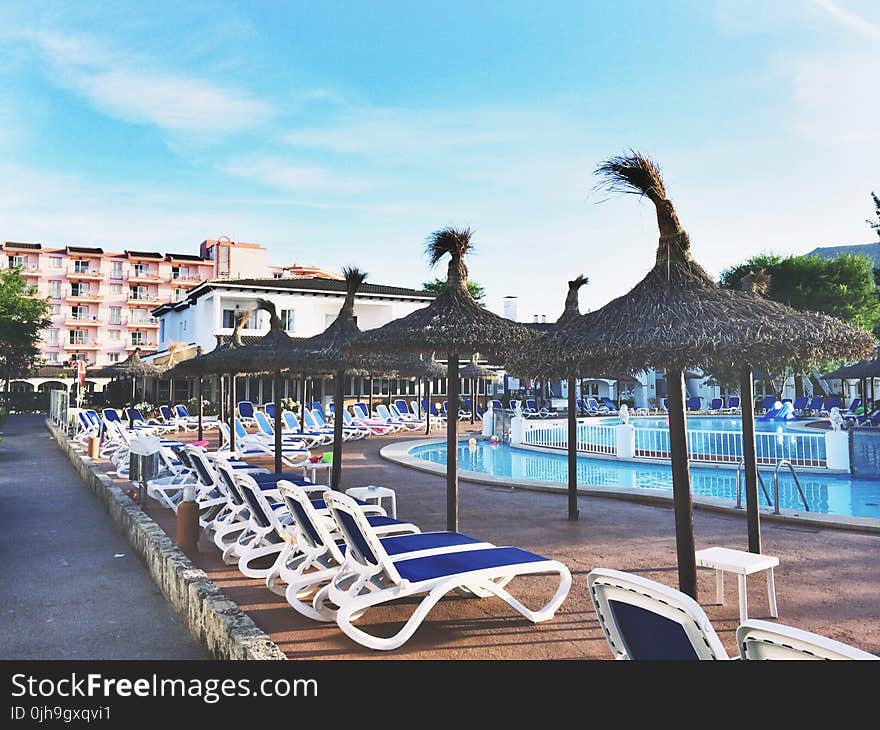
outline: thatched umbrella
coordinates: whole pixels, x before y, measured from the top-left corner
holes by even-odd
[[[461,379],[470,380],[471,384],[472,404],[470,411],[470,421],[472,425],[475,421],[475,416],[477,408],[476,380],[490,377],[494,374],[492,370],[487,367],[480,365],[477,361],[478,355],[475,353],[469,363],[459,369],[459,375]]]
[[[568,282],[568,289],[563,312],[555,323],[520,352],[515,353],[508,359],[507,368],[511,372],[523,374],[534,374],[531,357],[533,352],[542,346],[553,346],[547,343],[553,335],[581,317],[578,298],[580,288],[590,281],[583,274]],[[567,379],[568,396],[567,401],[567,449],[568,465],[567,472],[568,516],[569,520],[577,520],[579,516],[577,505],[577,428],[576,377],[587,373],[583,372],[578,374],[568,374]]]
[[[691,495],[687,455],[684,372],[688,367],[711,371],[713,366],[742,369],[743,445],[750,527],[757,527],[757,472],[755,463],[751,374],[753,365],[801,364],[828,357],[841,358],[861,357],[872,348],[872,335],[825,315],[795,311],[785,305],[761,298],[758,293],[721,289],[691,256],[689,240],[666,193],[658,167],[645,156],[634,152],[605,162],[596,170],[609,190],[645,196],[655,205],[660,235],[655,266],[631,291],[592,313],[575,319],[526,353],[534,368],[565,378],[586,371],[635,374],[653,367],[666,369],[669,391],[669,423],[680,590],[696,597],[696,576]],[[750,530],[750,546],[753,550],[760,537]]]
[[[364,361],[371,369],[372,373],[380,373],[386,377],[414,377],[418,380],[417,403],[417,415],[421,416],[421,380],[426,379],[427,399],[430,403],[432,384],[433,380],[447,377],[448,368],[434,359],[434,353],[427,359],[420,355],[413,353],[405,353],[397,355],[389,354],[368,356],[364,356]],[[426,434],[430,434],[430,412],[426,416]]]
[[[159,377],[163,371],[154,365],[143,361],[140,357],[140,347],[136,347],[133,353],[123,361],[111,364],[95,371],[93,374],[104,377],[113,377],[122,378],[127,377],[131,379],[131,400],[130,407],[134,408],[136,383],[137,378],[145,379],[149,377]],[[133,428],[133,413],[129,409],[129,428]],[[146,397],[145,388],[144,389],[144,397]]]
[[[472,230],[448,227],[430,234],[426,248],[430,262],[433,266],[446,254],[450,255],[446,284],[434,301],[426,307],[362,335],[352,345],[353,351],[370,353],[407,352],[446,352],[448,365],[447,380],[447,397],[450,416],[447,425],[447,529],[455,531],[458,525],[457,430],[457,416],[459,400],[459,356],[479,352],[502,357],[525,342],[532,335],[527,328],[489,312],[478,304],[467,289],[468,274],[464,259],[467,252],[472,249]]]

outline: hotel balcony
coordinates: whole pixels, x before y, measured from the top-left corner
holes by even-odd
[[[155,350],[157,347],[157,343],[155,342],[144,341],[139,343],[129,343],[125,346],[126,351],[133,351],[137,348],[140,348],[142,350]]]
[[[159,320],[154,318],[149,319],[130,319],[124,322],[127,328],[159,328]]]
[[[191,288],[206,280],[205,278],[197,277],[179,277],[177,278],[172,278],[169,284],[173,287],[182,287]]]
[[[22,268],[20,272],[21,276],[26,278],[33,277],[39,277],[44,273],[40,268],[36,266],[26,268]]]
[[[80,342],[64,342],[63,347],[66,350],[96,350],[102,347],[101,343],[93,340],[87,340]]]
[[[75,267],[69,267],[67,273],[68,279],[91,280],[102,280],[104,276],[103,272],[96,268],[83,269],[79,269]]]
[[[129,294],[128,301],[128,306],[148,306],[154,308],[163,302],[157,297],[135,297]]]
[[[102,325],[105,323],[96,316],[78,317],[67,316],[64,322],[65,326],[72,328],[88,326],[97,327]]]
[[[87,292],[81,292],[79,295],[69,294],[65,297],[65,301],[74,303],[79,302],[99,302],[103,301],[103,295],[99,288],[98,290],[91,290]]]
[[[137,274],[133,272],[129,272],[127,279],[128,282],[135,283],[155,283],[163,281],[163,277],[159,276],[158,274],[150,273]]]

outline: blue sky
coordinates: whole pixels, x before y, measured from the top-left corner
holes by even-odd
[[[592,279],[581,295],[582,309],[594,309],[631,288],[653,264],[657,233],[652,209],[629,195],[615,199],[593,191],[597,163],[633,147],[657,159],[699,261],[713,274],[758,252],[803,253],[817,246],[876,241],[864,220],[873,214],[869,193],[880,188],[880,94],[880,5],[867,0],[748,0],[477,2],[158,2],[144,3],[4,3],[0,8],[0,239],[192,251],[202,239],[223,235],[268,246],[272,261],[361,266],[374,282],[416,286],[432,276],[422,252],[425,235],[445,225],[470,225],[476,232],[470,275],[488,289],[488,306],[499,312],[504,295],[518,295],[520,319],[560,314],[567,280],[582,272]]]

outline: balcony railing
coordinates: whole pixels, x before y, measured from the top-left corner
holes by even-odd
[[[101,289],[89,289],[91,290],[81,291],[77,293],[70,292],[65,299],[69,300],[79,300],[88,301],[101,300],[103,296]]]
[[[69,277],[76,278],[102,278],[103,274],[100,269],[92,268],[85,268],[69,267],[67,272]]]
[[[103,321],[98,319],[97,315],[77,316],[68,315],[65,319],[65,324],[76,326],[98,326],[104,323]]]
[[[156,342],[146,341],[140,342],[131,342],[126,345],[126,350],[134,350],[135,348],[148,349],[154,349],[158,346]]]
[[[142,327],[159,327],[159,320],[155,318],[146,318],[140,319],[136,318],[132,318],[124,321],[126,326],[135,328]]]
[[[140,304],[154,304],[162,302],[156,295],[134,295],[130,293],[128,296],[128,300],[129,304],[139,305]]]
[[[128,275],[128,281],[161,281],[162,279],[157,272],[140,272],[130,271]]]
[[[71,342],[69,341],[65,342],[63,346],[65,350],[87,349],[100,349],[101,343],[94,340],[85,340],[81,341]]]

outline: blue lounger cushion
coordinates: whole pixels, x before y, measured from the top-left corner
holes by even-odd
[[[479,570],[530,563],[547,561],[547,558],[516,547],[503,547],[457,552],[410,559],[395,563],[396,568],[403,579],[413,582],[419,582]]]
[[[634,605],[609,599],[609,603],[622,634],[626,636],[626,645],[627,653],[633,660],[695,660],[699,659],[682,625],[656,613]]]
[[[477,543],[482,541],[460,533],[442,532],[415,533],[417,534],[395,536],[382,539],[382,543],[388,555],[397,555],[414,551],[435,548]]]

